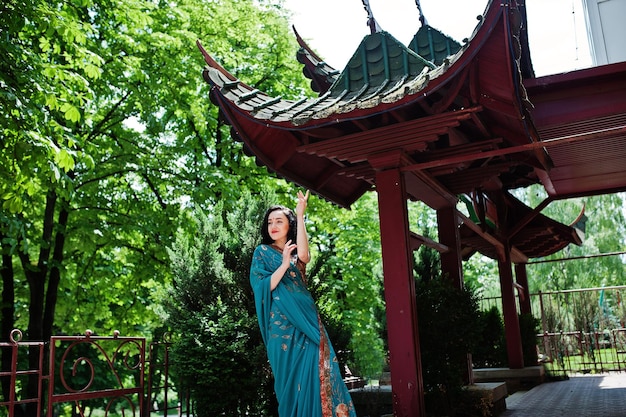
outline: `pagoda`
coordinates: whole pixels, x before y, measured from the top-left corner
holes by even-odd
[[[370,13],[370,33],[365,36],[342,72],[327,65],[295,32],[301,47],[296,56],[318,97],[288,100],[254,89],[228,72],[198,43],[207,65],[202,75],[211,86],[210,99],[219,106],[234,139],[243,142],[246,151],[273,172],[346,209],[367,191],[375,190],[378,196],[394,416],[418,417],[425,416],[413,270],[413,251],[425,244],[440,251],[442,272],[459,287],[463,285],[462,262],[478,252],[497,261],[499,268],[509,368],[524,368],[515,288],[521,292],[519,310],[530,313],[526,261],[551,254],[570,244],[581,244],[581,236],[575,223],[566,226],[540,213],[553,200],[626,190],[626,62],[540,78],[534,76],[528,44],[525,2],[513,0],[490,1],[471,36],[461,44],[423,22],[407,46],[379,27]],[[406,209],[408,201],[422,201],[437,212],[438,242],[411,231]],[[528,207],[512,195],[510,190],[541,183],[549,197],[536,208]],[[458,208],[459,204],[466,205],[468,216]]]

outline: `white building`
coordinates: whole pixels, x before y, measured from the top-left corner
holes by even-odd
[[[626,47],[624,43],[626,39],[626,0],[583,0],[583,5],[591,56],[594,66],[626,61]]]

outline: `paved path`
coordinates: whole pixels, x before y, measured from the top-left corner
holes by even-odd
[[[626,417],[626,373],[613,373],[611,374],[572,376],[567,380],[555,382],[546,382],[526,392],[518,392],[506,398],[507,410],[499,417]]]

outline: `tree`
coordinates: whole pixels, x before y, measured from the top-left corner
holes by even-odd
[[[1,5],[0,32],[5,40],[0,47],[0,119],[3,127],[0,148],[1,197],[0,236],[2,247],[2,339],[12,328],[26,326],[29,340],[45,340],[54,332],[81,333],[88,324],[97,332],[148,333],[156,326],[156,315],[145,307],[153,302],[154,290],[169,279],[166,249],[172,241],[182,207],[210,208],[218,200],[236,198],[235,191],[242,180],[251,188],[267,180],[266,171],[241,155],[241,145],[230,143],[215,108],[208,109],[208,88],[201,78],[202,59],[194,44],[197,39],[206,40],[208,49],[226,57],[226,49],[246,57],[255,56],[254,66],[234,57],[226,64],[268,92],[295,94],[306,84],[293,57],[297,48],[281,9],[270,2],[240,1],[236,3],[184,0],[176,4],[138,0],[106,0],[36,1],[33,5],[11,0]]]
[[[622,251],[625,244],[626,221],[624,217],[624,195],[618,193],[553,202],[544,209],[542,213],[563,223],[570,224],[577,218],[583,208],[585,213],[584,224],[584,240],[581,246],[570,245],[561,251],[544,259],[549,260],[581,257]],[[604,285],[622,285],[626,272],[622,258],[618,256],[603,257],[575,260],[532,264],[528,266],[529,282],[531,292],[592,287],[598,287]],[[524,191],[523,196],[531,206],[536,206],[545,196],[544,191],[532,186]]]

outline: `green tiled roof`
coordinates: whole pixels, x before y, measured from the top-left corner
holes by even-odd
[[[453,39],[428,25],[422,25],[409,44],[409,48],[420,56],[438,66],[442,64],[447,57],[456,53],[461,49],[461,45]]]
[[[339,98],[356,99],[364,99],[377,94],[395,84],[419,76],[425,68],[432,69],[436,66],[409,49],[387,32],[381,31],[365,37],[339,77],[330,88],[329,93],[331,97]]]

